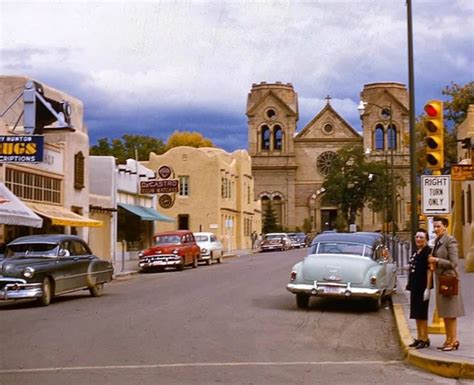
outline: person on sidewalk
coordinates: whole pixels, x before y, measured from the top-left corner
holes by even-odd
[[[408,346],[417,349],[425,348],[430,346],[430,341],[428,337],[428,313],[430,290],[432,282],[432,276],[431,272],[428,268],[428,258],[431,253],[431,249],[428,245],[428,234],[426,230],[422,229],[418,229],[415,235],[416,250],[411,257],[409,263],[409,272],[407,288],[410,292],[410,318],[416,320],[417,334],[417,338]]]
[[[251,246],[253,251],[256,247],[256,244],[258,236],[256,231],[253,231],[251,234]]]
[[[435,217],[433,220],[433,225],[436,238],[432,254],[427,260],[433,267],[435,275],[436,285],[436,306],[439,315],[444,321],[446,332],[446,339],[442,346],[437,348],[443,351],[448,351],[457,350],[460,344],[457,338],[457,318],[465,315],[463,300],[461,292],[461,283],[459,280],[459,290],[458,295],[452,295],[448,296],[439,294],[439,277],[441,274],[446,275],[455,275],[460,278],[457,272],[458,256],[458,249],[457,240],[452,236],[447,233],[449,222],[447,218],[441,217]]]

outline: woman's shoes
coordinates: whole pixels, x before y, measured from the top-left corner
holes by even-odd
[[[442,345],[437,347],[438,350],[443,350],[448,344],[448,343],[446,340]]]
[[[414,339],[412,343],[407,346],[411,347],[416,347],[421,340],[415,339]]]
[[[426,341],[420,340],[419,341],[417,345],[416,344],[415,349],[421,349],[426,348],[430,346],[430,341],[428,338]]]
[[[449,351],[458,350],[458,349],[460,345],[459,341],[456,341],[452,343],[447,343],[443,349],[441,350],[444,351]]]

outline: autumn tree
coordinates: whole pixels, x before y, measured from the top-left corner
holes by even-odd
[[[198,132],[182,131],[176,131],[170,135],[167,141],[166,146],[166,150],[176,147],[181,146],[188,146],[197,148],[202,147],[215,147],[213,143],[209,138],[205,138],[202,134]]]
[[[151,136],[133,135],[124,134],[121,138],[112,139],[110,143],[108,138],[102,138],[98,140],[98,143],[90,148],[90,155],[114,156],[117,159],[118,163],[123,163],[128,159],[135,159],[137,155],[137,160],[142,161],[148,160],[150,152],[161,154],[166,150],[162,140]]]
[[[444,116],[445,120],[452,122],[455,126],[455,128],[466,119],[468,109],[470,104],[474,104],[474,81],[462,86],[453,82],[442,91],[443,95],[446,95],[451,98],[444,103],[444,108],[445,112]]]

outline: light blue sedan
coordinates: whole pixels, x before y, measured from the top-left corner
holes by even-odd
[[[379,233],[362,232],[352,233],[340,233],[330,232],[316,236],[305,259],[293,266],[290,277],[290,282],[287,286],[287,290],[296,295],[296,303],[298,308],[308,308],[310,296],[336,298],[367,298],[377,311],[381,306],[383,297],[390,297],[395,290],[396,280],[396,266],[393,262],[384,243],[383,235]]]

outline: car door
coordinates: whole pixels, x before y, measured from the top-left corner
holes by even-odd
[[[74,240],[70,242],[70,249],[73,260],[74,271],[73,276],[73,282],[74,288],[82,288],[87,286],[88,280],[89,268],[91,262],[94,257],[88,248],[84,243],[79,240]]]
[[[69,241],[62,241],[59,246],[58,256],[56,261],[56,265],[54,270],[55,286],[55,290],[56,294],[58,294],[72,290],[75,286],[73,272],[75,271],[75,267],[76,263],[73,258],[70,250],[71,246]]]

